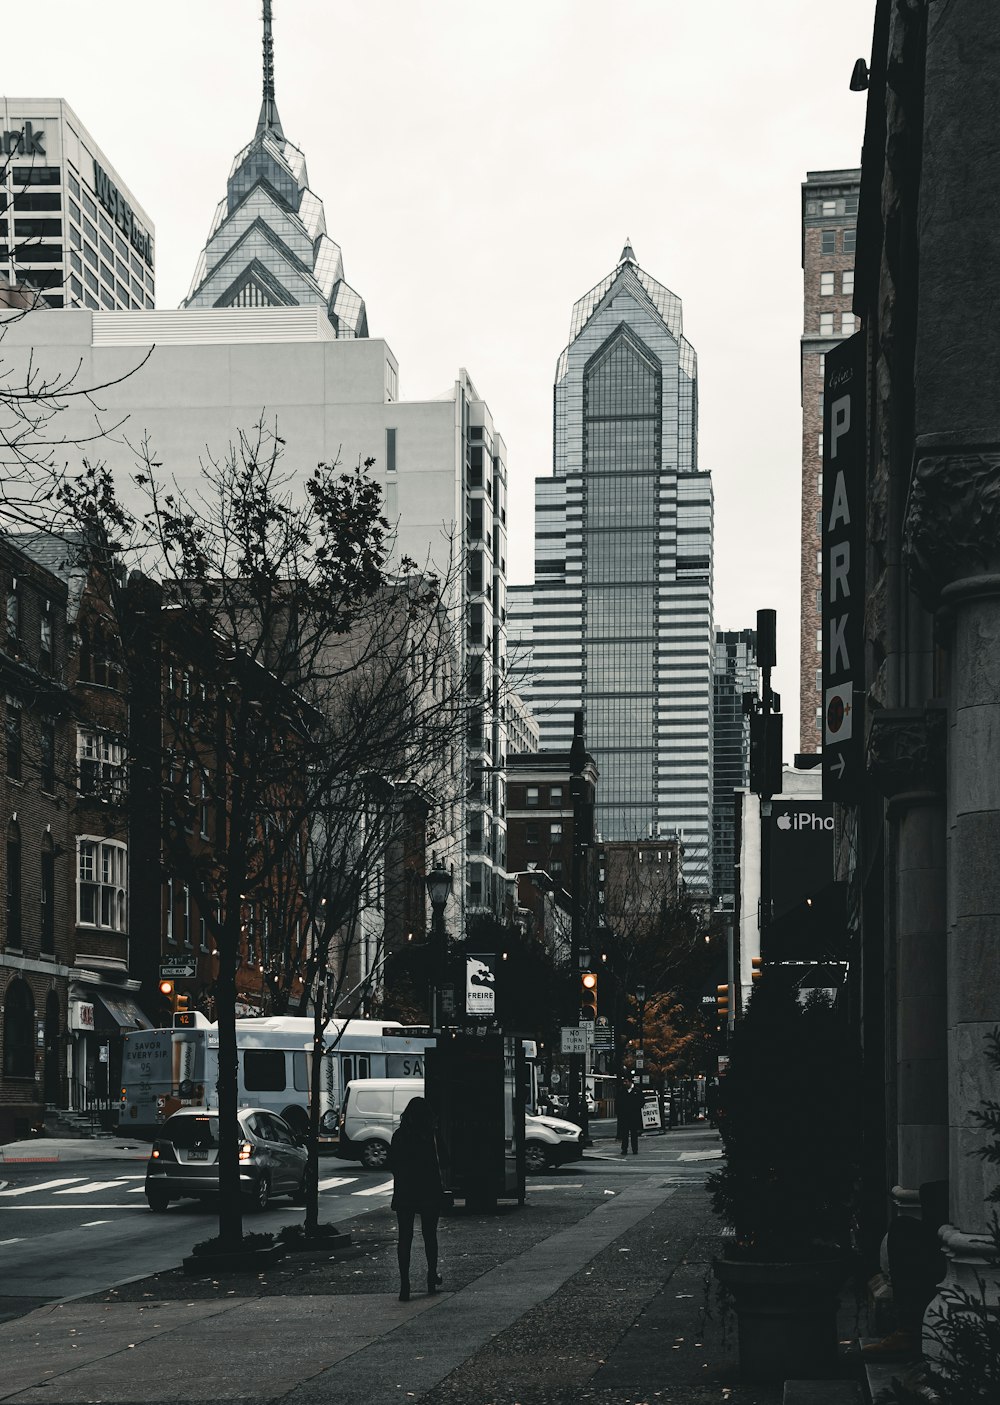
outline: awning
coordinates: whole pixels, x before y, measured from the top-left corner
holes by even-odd
[[[140,1029],[152,1029],[153,1025],[130,996],[125,993],[113,995],[94,991],[95,1013],[95,1027],[99,1030],[121,1032]]]

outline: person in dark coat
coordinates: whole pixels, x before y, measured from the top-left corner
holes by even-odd
[[[638,1155],[638,1139],[642,1126],[642,1094],[632,1081],[631,1076],[625,1075],[618,1101],[618,1132],[621,1145],[621,1155],[627,1155],[629,1140],[634,1155]]]
[[[391,1205],[396,1214],[398,1226],[397,1254],[400,1278],[399,1301],[408,1301],[410,1296],[409,1272],[415,1217],[419,1214],[427,1264],[427,1292],[434,1294],[442,1281],[437,1271],[438,1259],[437,1226],[444,1200],[444,1193],[437,1144],[429,1105],[423,1098],[417,1097],[411,1100],[402,1113],[400,1124],[391,1141],[388,1165],[394,1176],[394,1187]]]

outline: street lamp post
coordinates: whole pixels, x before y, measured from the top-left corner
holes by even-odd
[[[445,962],[447,947],[447,937],[444,921],[444,909],[451,891],[453,879],[451,872],[435,860],[435,865],[426,876],[425,881],[432,909],[430,941],[429,1008],[432,1035],[441,1032],[441,988],[445,972]]]

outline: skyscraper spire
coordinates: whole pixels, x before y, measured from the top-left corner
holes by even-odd
[[[263,100],[257,127],[257,136],[266,131],[270,131],[280,140],[285,140],[275,101],[274,64],[271,0],[263,0]]]

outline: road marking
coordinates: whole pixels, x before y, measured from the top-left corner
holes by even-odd
[[[80,1227],[93,1227],[105,1224],[112,1223],[108,1220],[97,1220],[99,1221],[85,1222]]]
[[[77,1185],[65,1190],[55,1192],[61,1195],[79,1195],[90,1194],[121,1186],[125,1182],[119,1179],[104,1181],[94,1181],[81,1185]]]
[[[557,1184],[538,1184],[528,1181],[526,1188],[529,1191],[551,1191],[582,1188],[583,1183],[575,1183],[561,1182]]]
[[[0,1241],[0,1247],[15,1244],[19,1242],[23,1242],[23,1238],[12,1238]]]
[[[78,1213],[81,1207],[78,1202],[69,1202],[42,1204],[27,1202],[18,1207],[18,1211],[49,1210],[71,1210]],[[137,1204],[122,1204],[109,1203],[105,1204],[93,1204],[88,1208],[102,1210],[145,1210],[146,1206]]]
[[[389,1192],[393,1189],[394,1181],[391,1179],[376,1186],[353,1192],[352,1194],[358,1196],[372,1196]]]
[[[322,1191],[348,1184],[354,1183],[358,1178],[357,1176],[344,1177],[333,1177],[327,1178],[318,1182],[318,1190]]]
[[[7,1197],[19,1196],[38,1191],[50,1190],[60,1186],[67,1186],[81,1181],[82,1177],[70,1177],[41,1182],[33,1185],[8,1190],[0,1191],[0,1195]]]
[[[130,1188],[127,1193],[134,1194],[145,1194],[145,1184],[139,1186]]]
[[[711,1149],[713,1150],[681,1152],[677,1160],[684,1162],[697,1161],[702,1161],[712,1159],[720,1159],[723,1154],[722,1149]]]

